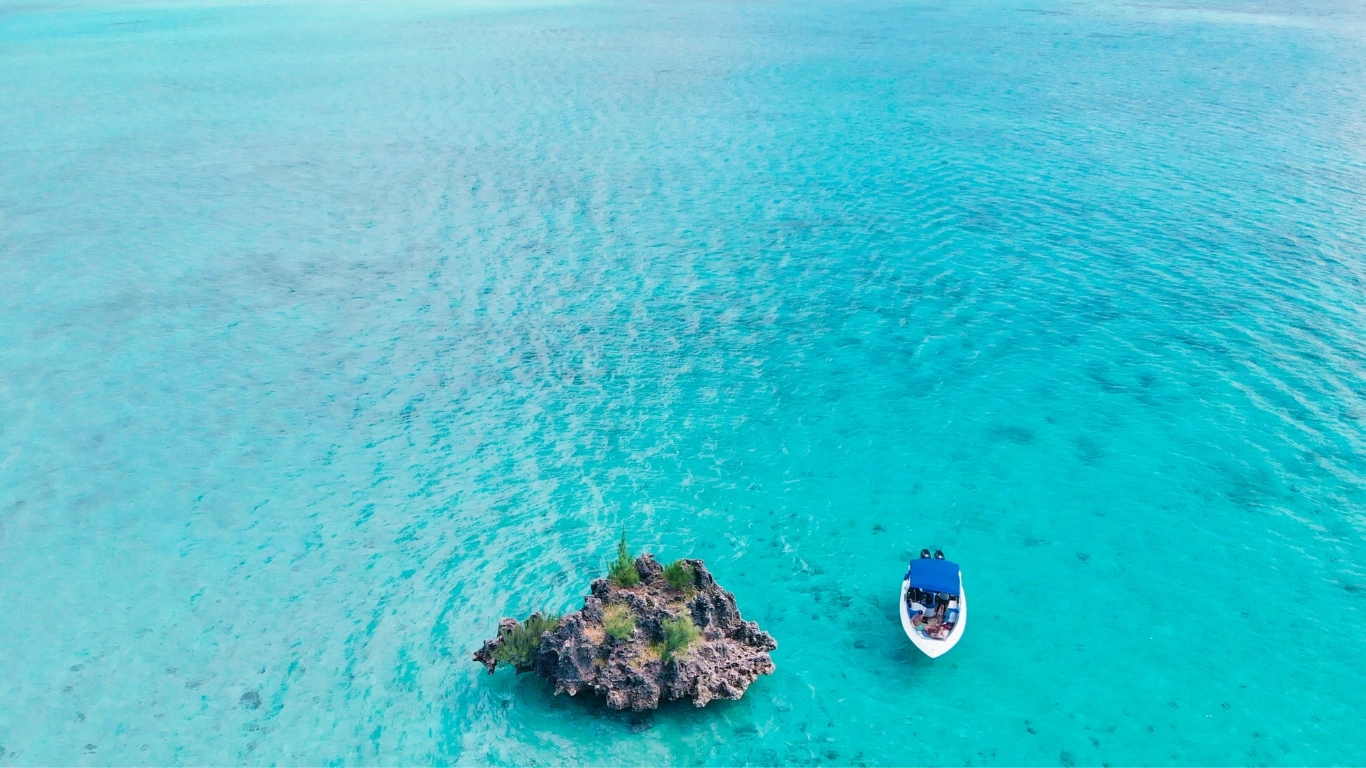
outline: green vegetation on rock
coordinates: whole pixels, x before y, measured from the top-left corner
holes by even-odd
[[[670,588],[677,590],[684,590],[694,586],[694,576],[691,566],[681,559],[674,561],[664,568],[664,577]]]
[[[664,634],[664,640],[661,657],[664,662],[672,661],[686,654],[689,647],[700,638],[701,634],[690,617],[685,615],[681,617],[667,619],[662,622],[662,627]]]
[[[618,547],[616,560],[609,565],[609,578],[611,582],[620,587],[628,588],[636,586],[640,580],[640,576],[635,567],[634,561],[629,551],[625,531],[623,530]]]
[[[604,608],[604,627],[607,634],[616,640],[621,641],[629,640],[633,636],[635,628],[635,618],[628,606],[620,603],[614,603]]]
[[[561,620],[559,616],[552,614],[546,615],[534,614],[511,631],[501,631],[498,646],[492,655],[497,663],[510,665],[520,669],[530,668],[539,649],[543,634],[556,630]]]

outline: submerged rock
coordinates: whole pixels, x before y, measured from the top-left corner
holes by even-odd
[[[594,580],[582,609],[564,616],[558,623],[534,613],[525,625],[512,619],[501,619],[498,638],[487,641],[473,657],[493,673],[500,662],[514,667],[520,672],[531,671],[555,684],[555,694],[590,692],[604,696],[608,705],[616,709],[646,710],[658,707],[661,701],[689,698],[700,707],[715,699],[739,699],[752,681],[776,669],[769,653],[777,647],[776,641],[753,621],[743,621],[732,594],[719,586],[700,560],[678,561],[691,572],[691,582],[682,588],[670,588],[662,566],[648,553],[633,561],[641,581],[627,588],[604,578]],[[537,647],[525,630],[547,627]],[[678,628],[689,621],[697,631],[694,636]],[[678,641],[680,635],[695,637],[690,643]],[[618,637],[608,633],[609,623]]]

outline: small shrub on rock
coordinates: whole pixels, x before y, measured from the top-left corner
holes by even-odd
[[[561,618],[555,614],[546,615],[534,614],[513,630],[500,633],[500,642],[493,656],[497,663],[509,665],[522,669],[530,667],[540,646],[543,635],[558,628]]]
[[[700,638],[701,634],[690,617],[685,615],[681,617],[667,619],[662,622],[662,627],[664,634],[664,641],[661,656],[662,660],[666,662],[675,660],[685,655],[689,647]]]
[[[628,606],[620,603],[614,603],[604,608],[604,627],[607,634],[616,640],[621,641],[629,640],[633,636],[635,628],[635,618]]]
[[[686,590],[694,585],[694,576],[690,565],[682,560],[676,560],[664,568],[665,579],[670,588],[677,590]]]
[[[618,546],[616,560],[609,565],[609,578],[611,582],[620,587],[628,588],[636,586],[641,581],[628,548],[625,531],[623,530]]]

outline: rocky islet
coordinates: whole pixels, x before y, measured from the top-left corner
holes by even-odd
[[[615,579],[595,579],[581,609],[562,617],[554,627],[541,633],[539,644],[513,650],[514,643],[528,643],[524,630],[527,625],[543,626],[547,618],[535,613],[524,624],[508,617],[500,621],[498,638],[486,641],[473,657],[493,673],[501,662],[521,672],[531,671],[553,683],[556,694],[590,692],[604,697],[610,708],[644,710],[657,708],[662,701],[689,699],[699,708],[716,699],[739,699],[752,682],[776,669],[769,653],[778,647],[773,637],[741,616],[732,593],[719,586],[700,560],[686,559],[674,563],[691,574],[690,582],[681,587],[670,586],[663,566],[647,553],[633,560],[640,582],[627,587]],[[631,618],[625,629],[609,632],[607,612],[614,605],[614,614]],[[697,631],[679,643],[676,629],[690,623]]]

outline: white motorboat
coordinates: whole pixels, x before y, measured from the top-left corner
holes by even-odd
[[[928,550],[923,550],[919,559],[912,561],[901,586],[899,605],[903,629],[916,647],[931,658],[937,658],[953,648],[962,637],[967,623],[967,603],[960,570],[957,564],[943,558],[942,552],[938,552],[932,557]]]

